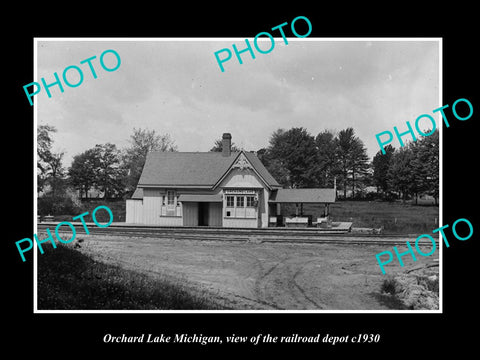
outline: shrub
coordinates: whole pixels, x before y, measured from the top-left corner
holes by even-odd
[[[381,287],[381,292],[392,295],[404,304],[405,308],[413,310],[418,310],[425,309],[429,310],[434,309],[438,309],[439,305],[438,292],[438,276],[434,275],[431,276],[411,274],[402,274],[395,277],[389,277],[382,282]]]
[[[396,279],[390,276],[388,278],[384,280],[381,286],[381,292],[393,295],[396,293]]]
[[[73,214],[77,214],[80,208],[78,206],[71,197],[67,196],[42,196],[37,199],[38,216],[39,215],[43,216],[48,215]]]

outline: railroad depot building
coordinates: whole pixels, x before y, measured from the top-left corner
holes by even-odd
[[[272,176],[254,153],[245,151],[231,152],[231,135],[225,132],[222,139],[222,152],[149,152],[135,192],[126,202],[126,223],[165,226],[199,226],[257,228],[280,225],[307,226],[309,218],[300,216],[280,217],[281,203],[294,203],[298,205],[305,203],[324,204],[324,218],[314,219],[320,222],[328,220],[329,204],[335,202],[335,189],[284,189]]]

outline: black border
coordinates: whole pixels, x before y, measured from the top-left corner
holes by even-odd
[[[30,8],[15,12],[13,24],[3,30],[7,40],[4,69],[8,79],[5,127],[4,134],[13,139],[5,140],[4,165],[4,189],[8,223],[5,239],[2,243],[8,290],[3,294],[8,303],[4,310],[8,319],[5,343],[14,350],[25,351],[25,345],[37,351],[62,354],[92,354],[93,348],[112,354],[130,349],[152,351],[165,356],[167,350],[192,350],[200,354],[212,350],[234,350],[247,349],[268,354],[275,350],[312,351],[317,357],[329,352],[337,353],[346,349],[373,354],[384,349],[384,355],[400,352],[406,355],[423,352],[433,355],[458,345],[464,351],[472,347],[475,339],[468,321],[476,311],[475,259],[478,248],[478,216],[471,206],[477,198],[475,137],[480,109],[475,81],[478,77],[476,47],[474,7],[458,3],[422,9],[416,5],[398,3],[368,8],[362,5],[341,4],[327,7],[319,3],[298,10],[278,3],[261,13],[258,7],[243,3],[233,4],[203,5],[201,9],[194,9],[186,2],[181,9],[172,10],[160,4],[125,5],[111,3],[104,9],[97,5],[90,7],[86,3],[75,12],[68,7]],[[20,261],[13,241],[33,236],[33,111],[26,100],[22,86],[33,80],[33,37],[250,37],[300,15],[308,17],[314,27],[310,37],[443,37],[443,104],[451,104],[459,98],[467,98],[474,106],[474,116],[467,121],[450,121],[451,127],[443,129],[443,224],[452,224],[457,218],[468,218],[474,225],[474,237],[464,242],[453,240],[450,248],[444,250],[444,314],[33,314],[33,257],[27,258],[26,264]],[[278,336],[296,333],[304,336],[317,334],[352,335],[359,333],[381,334],[381,341],[377,344],[347,345],[303,344],[223,345],[219,346],[140,344],[103,344],[102,339],[106,333],[131,335],[152,334],[198,333],[224,336],[234,334],[246,336],[269,333]]]

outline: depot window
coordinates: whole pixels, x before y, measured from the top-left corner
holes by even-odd
[[[230,218],[257,218],[257,210],[258,202],[255,196],[249,195],[226,195],[225,213],[225,217]]]
[[[175,191],[171,190],[168,190],[167,193],[167,205],[174,205],[175,203]]]
[[[244,196],[236,196],[236,206],[239,207],[244,207]]]

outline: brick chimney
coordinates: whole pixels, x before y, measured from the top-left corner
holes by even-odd
[[[232,137],[230,133],[224,133],[222,137],[222,156],[229,157],[231,154],[231,139]]]

